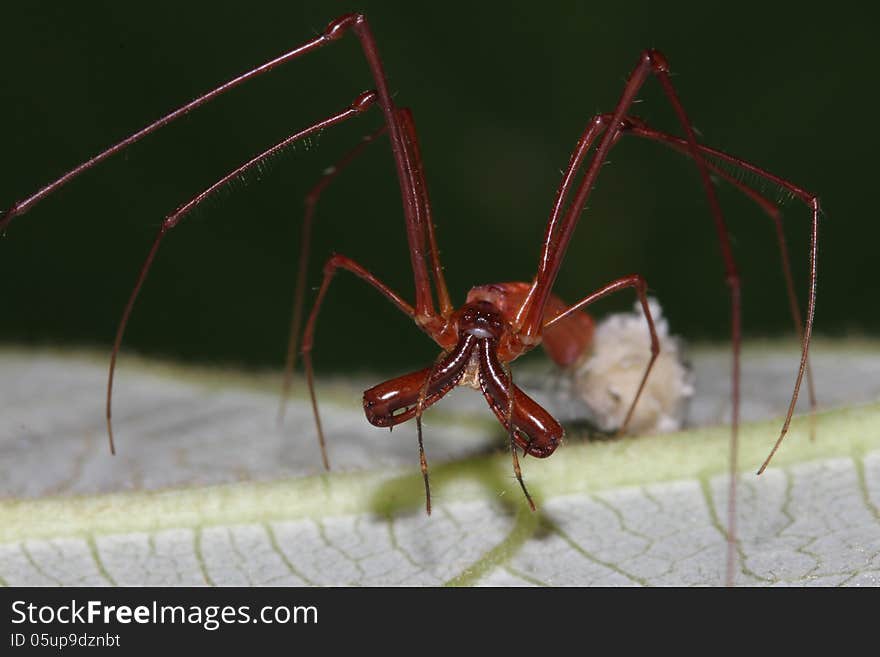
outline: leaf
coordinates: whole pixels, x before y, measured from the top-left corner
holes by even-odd
[[[391,433],[368,426],[360,409],[360,391],[377,381],[325,381],[319,393],[334,471],[323,474],[305,390],[297,388],[283,428],[276,427],[278,377],[158,364],[129,357],[122,359],[114,412],[118,455],[108,454],[103,416],[106,363],[96,355],[8,350],[0,354],[3,413],[0,424],[0,582],[9,585],[661,585],[719,584],[723,581],[729,428],[714,425],[675,434],[586,443],[573,431],[552,458],[523,460],[524,475],[540,509],[531,514],[513,478],[502,432],[477,392],[457,390],[426,416],[425,428],[434,503],[434,514],[427,518],[414,429],[403,424]],[[818,343],[811,356],[822,408],[846,405],[817,415],[815,440],[810,439],[807,418],[798,418],[771,468],[759,478],[753,474],[779,433],[780,421],[765,419],[784,410],[797,363],[797,353],[774,345],[751,345],[745,352],[743,410],[752,421],[742,426],[738,509],[739,561],[738,584],[880,585],[880,403],[880,351],[873,343],[845,346]],[[696,350],[697,393],[692,416],[708,424],[728,412],[728,350]],[[541,379],[539,370],[523,373],[520,379]]]

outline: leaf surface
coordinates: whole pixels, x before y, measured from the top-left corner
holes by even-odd
[[[94,354],[9,350],[0,353],[0,496],[0,582],[11,585],[715,585],[723,583],[729,428],[714,424],[729,411],[727,350],[699,349],[694,353],[698,394],[692,414],[698,427],[676,434],[585,442],[573,431],[552,458],[523,460],[524,475],[540,509],[530,513],[513,478],[503,434],[477,392],[457,390],[426,416],[425,427],[434,503],[434,515],[426,517],[414,427],[400,426],[391,433],[368,426],[360,409],[360,392],[377,381],[325,381],[319,393],[334,471],[321,471],[310,408],[302,388],[296,390],[283,427],[276,427],[277,377],[166,365],[123,358],[114,412],[118,455],[108,454],[103,415],[106,364]],[[751,345],[745,352],[741,474],[738,502],[739,585],[880,585],[880,393],[880,350],[872,343],[846,346],[819,343],[811,355],[821,407],[812,441],[807,417],[798,418],[770,470],[760,477],[753,476],[777,435],[798,360],[795,352],[774,345]],[[520,378],[542,387],[542,370],[525,371]]]

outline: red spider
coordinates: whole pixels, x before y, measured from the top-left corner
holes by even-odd
[[[634,288],[651,332],[651,357],[621,431],[625,430],[660,348],[646,296],[646,281],[638,274],[619,278],[570,306],[551,294],[572,235],[608,153],[624,134],[659,142],[691,158],[697,166],[710,206],[722,253],[730,295],[733,361],[732,391],[731,489],[728,524],[728,581],[732,581],[737,427],[739,418],[740,302],[740,281],[711,174],[725,180],[757,203],[775,221],[792,314],[803,346],[791,400],[780,436],[758,473],[763,472],[788,430],[804,374],[808,372],[808,354],[815,309],[817,232],[819,205],[817,197],[789,182],[743,160],[699,143],[671,81],[667,61],[656,49],[642,52],[612,113],[595,115],[581,135],[565,172],[544,233],[536,274],[531,282],[509,282],[471,288],[464,305],[455,309],[448,292],[440,260],[413,113],[394,104],[369,22],[362,14],[347,14],[333,21],[321,35],[223,84],[124,139],[9,208],[0,218],[0,231],[48,195],[117,152],[246,81],[352,33],[359,40],[376,88],[362,94],[347,108],[296,133],[248,161],[169,214],[162,223],[125,308],[113,347],[108,381],[106,413],[110,447],[114,452],[111,416],[113,374],[122,337],[133,306],[164,236],[202,201],[292,143],[361,114],[376,104],[383,113],[385,123],[330,170],[309,195],[285,383],[287,391],[299,337],[305,271],[312,213],[323,188],[368,144],[386,133],[390,141],[402,197],[408,243],[415,284],[415,303],[410,303],[354,260],[335,254],[324,265],[323,280],[304,331],[301,346],[324,464],[329,466],[316,398],[311,357],[317,317],[333,276],[338,269],[348,270],[374,287],[435,341],[442,351],[432,365],[373,387],[363,394],[366,417],[375,426],[389,427],[416,418],[427,511],[431,510],[428,470],[422,441],[421,420],[422,412],[459,384],[481,390],[493,412],[509,434],[514,473],[532,509],[534,505],[521,476],[517,448],[535,457],[550,457],[564,436],[560,423],[515,385],[508,364],[542,343],[557,364],[571,364],[589,346],[593,323],[581,310],[593,302],[625,288]],[[793,286],[787,251],[776,206],[729,172],[748,172],[790,192],[811,208],[810,281],[806,320],[802,322]],[[643,84],[652,76],[658,80],[682,127],[683,137],[660,132],[628,113]]]

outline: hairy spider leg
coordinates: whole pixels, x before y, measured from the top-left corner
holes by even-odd
[[[365,111],[375,102],[376,94],[371,91],[360,95],[349,108],[338,113],[290,136],[228,173],[216,182],[180,206],[166,217],[162,223],[148,255],[141,268],[135,285],[130,295],[122,315],[113,345],[108,376],[106,407],[106,420],[111,453],[115,453],[115,449],[112,425],[112,394],[116,362],[125,330],[136,300],[149,272],[162,240],[168,232],[179,224],[183,218],[201,203],[234,180],[239,178],[294,142],[360,114]]]
[[[610,119],[600,115],[594,117],[578,144],[564,176],[546,230],[538,267],[532,287],[517,316],[517,327],[522,342],[527,345],[540,340],[544,307],[553,287],[575,227],[604,162],[623,130],[627,114],[640,89],[651,74],[657,78],[685,133],[688,151],[697,166],[710,207],[724,262],[731,303],[732,378],[732,414],[730,456],[730,483],[728,500],[728,550],[726,582],[732,584],[736,559],[735,502],[736,497],[739,408],[740,404],[741,282],[730,244],[722,211],[704,159],[689,119],[669,77],[669,66],[664,56],[656,50],[645,50],[627,80],[624,90]],[[810,268],[811,274],[806,322],[804,327],[800,363],[789,408],[779,439],[759,472],[766,467],[788,430],[806,367],[815,309],[818,201],[813,197],[807,200],[813,211],[810,253]],[[602,134],[568,210],[562,216],[561,209],[573,185],[575,173],[585,158],[591,143]],[[772,175],[764,175],[770,181],[782,180]]]
[[[421,205],[428,197],[419,190],[424,188],[421,167],[412,162],[415,146],[413,125],[397,109],[392,100],[384,70],[372,32],[365,16],[359,12],[341,16],[330,23],[323,33],[301,45],[224,83],[164,116],[75,167],[29,196],[14,203],[0,215],[0,232],[4,231],[14,218],[24,214],[43,199],[81,174],[154,132],[243,83],[337,40],[350,31],[357,37],[375,83],[376,91],[372,92],[383,113],[388,131],[403,203],[410,257],[414,275],[416,300],[415,315],[417,323],[429,332],[439,331],[445,323],[434,308],[429,271],[425,262],[426,218],[429,214]],[[117,344],[112,355],[108,386],[108,434],[111,452],[115,452],[110,417],[110,396]],[[143,268],[132,297],[136,296],[154,256],[164,231],[160,232]],[[123,327],[127,320],[133,303],[131,299],[123,314]],[[437,266],[438,287],[443,287],[441,270]],[[199,196],[193,199],[197,205]],[[408,121],[405,130],[402,124]]]

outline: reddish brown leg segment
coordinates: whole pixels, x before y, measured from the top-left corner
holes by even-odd
[[[329,470],[329,460],[327,456],[324,436],[315,392],[313,368],[311,357],[311,352],[313,348],[315,329],[318,315],[330,283],[337,269],[344,269],[353,273],[374,287],[410,318],[415,319],[416,312],[414,308],[395,292],[356,262],[344,256],[335,254],[325,263],[323,280],[304,332],[301,349],[307,375],[307,379],[324,467]]]
[[[736,463],[740,393],[741,307],[740,296],[740,280],[733,257],[722,212],[709,175],[709,170],[686,113],[670,80],[666,60],[658,51],[649,50],[644,52],[627,81],[622,95],[610,119],[596,118],[588,128],[578,145],[567,170],[549,221],[533,287],[517,317],[522,341],[527,344],[540,338],[544,310],[578,219],[610,150],[626,126],[627,114],[639,90],[651,74],[657,77],[685,133],[688,152],[698,167],[702,183],[709,202],[722,253],[731,300],[732,382],[732,417],[730,483],[728,517],[728,560],[726,582],[732,585],[735,565],[735,535]],[[815,303],[816,272],[815,263],[818,210],[818,202],[809,195],[805,195],[813,210],[810,259],[811,277],[807,316],[803,335],[801,360],[788,413],[779,440],[761,470],[766,466],[788,429],[806,367]],[[599,134],[602,122],[609,125],[600,140],[573,200],[565,215],[560,218],[561,208],[572,184],[574,174],[584,159],[590,144]],[[791,190],[793,185],[765,172],[765,178]],[[753,171],[757,168],[742,162],[741,167]]]
[[[447,287],[440,260],[431,207],[424,171],[424,166],[413,116],[411,110],[403,107],[399,112],[405,134],[405,140],[410,159],[413,164],[413,179],[420,219],[425,227],[431,254],[431,260],[440,313],[443,318],[448,318],[454,310]]]
[[[420,464],[420,469],[422,473],[424,483],[426,499],[426,512],[429,517],[431,514],[431,498],[428,468],[423,440],[422,420],[421,406],[416,416],[419,452]]]
[[[387,132],[387,127],[383,125],[380,129],[363,138],[361,142],[347,153],[334,165],[327,169],[321,178],[307,194],[304,201],[305,210],[301,232],[299,259],[295,289],[292,314],[282,387],[278,419],[280,425],[283,421],[298,350],[306,279],[310,252],[312,228],[316,205],[322,194],[332,181],[345,169],[374,141]]]
[[[718,233],[727,272],[728,285],[733,289],[740,285],[722,214],[710,179],[685,112],[668,78],[668,67],[662,55],[655,51],[645,51],[627,82],[624,91],[610,120],[600,115],[593,120],[580,141],[564,178],[548,226],[532,294],[528,297],[520,314],[522,321],[521,332],[526,336],[539,336],[542,329],[541,324],[545,307],[578,219],[598,176],[600,168],[621,132],[627,112],[638,92],[650,74],[657,76],[687,135],[687,142],[693,158],[698,165],[710,204]],[[566,213],[560,219],[560,209],[572,185],[574,174],[585,157],[591,143],[601,133],[606,122],[610,126],[602,135],[593,158],[590,162],[573,200]],[[735,357],[738,362],[739,341],[738,308],[732,311],[732,328]],[[738,369],[734,367],[734,411],[738,410]],[[732,291],[733,305],[738,304],[738,294]]]
[[[789,253],[779,209],[774,203],[714,163],[709,158],[704,162],[711,172],[723,179],[754,201],[773,221],[789,305],[789,309],[797,337],[803,343],[804,328],[801,311],[794,286]],[[645,138],[671,147],[686,156],[690,156],[687,142],[681,138],[653,129],[642,121],[633,117],[626,117],[626,133]],[[700,152],[704,155],[717,158],[740,170],[748,170],[766,180],[770,179],[769,174],[739,159],[707,146],[699,145]],[[806,374],[811,412],[815,412],[817,404],[814,382],[808,360]],[[783,187],[808,204],[813,196],[791,185]]]
[[[111,453],[115,453],[115,448],[112,427],[112,393],[116,361],[126,326],[138,295],[145,281],[161,242],[167,232],[179,224],[181,220],[202,202],[229,184],[277,153],[299,140],[358,115],[370,107],[376,99],[376,93],[371,91],[360,95],[349,108],[317,123],[288,137],[229,173],[208,188],[180,206],[165,218],[148,255],[142,266],[136,282],[125,308],[114,340],[108,377],[106,408],[106,419]]]
[[[420,468],[422,473],[425,490],[426,502],[426,511],[427,515],[431,516],[431,502],[430,485],[428,471],[428,467],[423,439],[423,429],[422,418],[426,405],[426,401],[429,387],[437,372],[438,366],[443,360],[444,354],[441,355],[430,369],[424,379],[424,381],[420,387],[416,409],[416,419],[419,454]]]
[[[536,512],[536,507],[523,479],[517,451],[516,436],[516,431],[513,419],[514,415],[515,397],[512,373],[509,367],[507,367],[508,386],[507,390],[508,400],[506,423],[508,428],[512,463],[515,476],[527,501],[532,512]]]
[[[382,109],[389,135],[402,197],[410,256],[414,274],[416,301],[415,310],[417,323],[432,335],[442,327],[433,305],[430,277],[425,260],[426,222],[429,215],[421,162],[417,160],[417,143],[411,117],[404,118],[392,101],[382,63],[369,24],[363,14],[347,14],[331,22],[321,35],[223,84],[177,109],[103,151],[27,197],[15,203],[0,215],[0,231],[5,230],[14,218],[25,213],[40,201],[81,174],[168,124],[245,82],[340,38],[350,30],[358,39],[376,86],[374,97]],[[166,219],[144,266],[133,294],[126,309],[111,359],[110,381],[108,385],[108,428],[112,452],[113,444],[110,411],[113,370],[120,340],[135,298],[142,284],[163,235],[190,209],[199,203],[204,195],[200,195]],[[431,244],[436,254],[435,241],[431,232]],[[438,278],[438,290],[446,288]],[[435,273],[440,270],[435,257]]]
[[[810,269],[810,282],[808,296],[807,316],[802,329],[800,322],[800,310],[793,288],[787,250],[781,225],[777,220],[778,210],[761,196],[707,161],[706,165],[750,196],[774,218],[782,257],[791,312],[797,325],[797,331],[802,343],[802,354],[794,389],[780,437],[759,470],[758,475],[764,471],[787,433],[794,411],[803,377],[806,373],[810,390],[811,407],[815,407],[815,395],[809,371],[808,351],[814,322],[817,279],[817,256],[819,201],[817,196],[757,166],[716,149],[700,145],[699,151],[742,170],[747,171],[787,191],[806,204],[811,212],[810,245],[809,263]],[[685,145],[684,140],[667,135],[641,125],[632,127],[633,133],[682,149]]]
[[[623,289],[631,287],[635,289],[646,319],[650,335],[651,344],[650,348],[651,354],[650,359],[641,380],[635,396],[630,405],[624,421],[617,435],[625,434],[639,399],[660,351],[659,341],[647,297],[647,285],[643,277],[637,274],[620,278],[586,297],[555,317],[544,325],[543,330],[548,328],[566,317],[607,296]]]
[[[293,319],[291,323],[279,414],[279,424],[283,418],[285,405],[292,378],[298,341],[310,242],[315,206],[322,193],[337,176],[373,142],[389,130],[384,126],[367,137],[336,164],[328,170],[306,197],[306,209],[302,232],[298,273],[294,301]],[[451,302],[440,260],[422,160],[412,113],[407,107],[396,111],[405,130],[405,143],[407,159],[411,164],[412,174],[410,181],[416,204],[417,223],[424,227],[429,246],[441,317],[448,318],[454,310]],[[416,322],[433,336],[439,325],[416,313]]]
[[[335,24],[331,24],[326,32],[312,40],[226,82],[164,116],[77,166],[31,195],[15,203],[3,213],[0,222],[0,231],[5,230],[13,218],[24,214],[43,199],[81,174],[154,132],[247,81],[270,71],[283,64],[319,48],[337,37],[331,31]]]
[[[350,29],[358,38],[370,69],[375,79],[378,98],[392,133],[392,145],[401,185],[408,224],[408,234],[413,238],[417,238],[419,228],[416,223],[412,192],[407,171],[412,168],[408,164],[402,138],[381,61],[370,29],[366,19],[362,14],[347,14],[331,22],[322,34],[301,45],[222,84],[205,94],[187,103],[99,153],[27,197],[16,202],[0,215],[0,231],[5,230],[13,218],[24,214],[35,205],[55,191],[112,156],[187,114],[247,81],[269,72],[280,66],[339,39]]]

